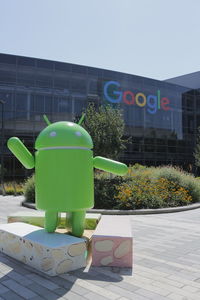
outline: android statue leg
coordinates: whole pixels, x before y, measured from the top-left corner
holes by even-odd
[[[69,214],[70,218],[69,220],[71,227],[72,231],[72,235],[76,236],[77,237],[81,237],[84,231],[85,221],[85,217],[86,211],[78,211],[76,212],[72,212]]]
[[[58,213],[53,211],[45,211],[45,230],[50,233],[55,231],[55,230],[57,226],[58,220]]]

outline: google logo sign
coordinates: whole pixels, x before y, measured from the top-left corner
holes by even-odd
[[[159,91],[158,89],[156,95],[147,95],[147,96],[143,93],[140,92],[135,94],[132,91],[128,90],[122,91],[121,88],[120,83],[116,81],[109,81],[105,83],[103,90],[105,99],[109,102],[114,104],[115,103],[119,103],[123,101],[125,104],[130,105],[136,105],[142,108],[146,106],[147,108],[147,112],[151,114],[155,114],[158,110],[162,110],[167,111],[171,110],[170,104],[170,100],[166,97],[161,97],[160,89]]]

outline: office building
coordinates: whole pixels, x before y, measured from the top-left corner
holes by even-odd
[[[125,136],[130,136],[130,142],[120,159],[129,164],[139,163],[149,165],[157,165],[170,164],[179,165],[186,169],[194,163],[193,153],[195,145],[197,129],[200,124],[200,91],[198,83],[199,72],[162,81],[129,74],[73,64],[14,55],[0,54],[0,99],[4,104],[0,102],[1,150],[1,163],[6,168],[5,178],[15,179],[27,176],[30,172],[24,169],[8,150],[6,144],[7,139],[12,136],[18,136],[23,141],[30,151],[34,151],[34,142],[38,134],[46,125],[43,119],[43,113],[47,115],[52,122],[63,120],[73,121],[75,117],[80,117],[83,111],[91,101],[97,106],[109,104],[121,110],[125,123]]]

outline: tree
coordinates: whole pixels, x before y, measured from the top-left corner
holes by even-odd
[[[89,104],[85,112],[86,114],[83,124],[83,127],[88,131],[91,136],[93,140],[94,146],[94,156],[98,155],[114,159],[118,159],[121,152],[126,148],[124,143],[128,142],[123,138],[125,125],[122,116],[120,109],[115,109],[109,106],[100,106],[96,110],[94,104]]]
[[[200,126],[198,129],[196,144],[194,155],[195,159],[195,162],[196,166],[200,167]]]

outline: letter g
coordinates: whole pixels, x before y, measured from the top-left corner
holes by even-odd
[[[111,85],[115,85],[116,87],[120,87],[120,84],[116,81],[109,81],[105,83],[104,88],[104,95],[107,101],[111,102],[112,103],[120,103],[122,99],[122,92],[120,91],[115,90],[111,93],[114,95],[118,95],[118,97],[116,98],[112,98],[111,95],[108,94],[108,90],[110,86]]]

